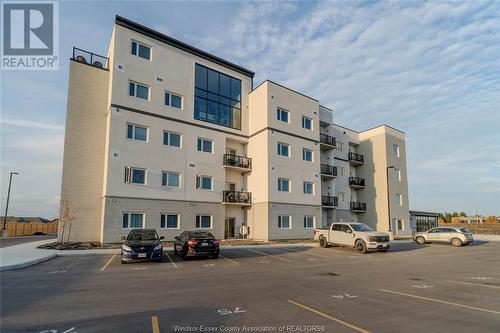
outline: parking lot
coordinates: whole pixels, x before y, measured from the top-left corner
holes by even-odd
[[[222,248],[220,259],[200,259],[183,261],[169,249],[165,253],[163,263],[138,263],[121,265],[119,255],[93,255],[57,258],[29,268],[1,273],[1,302],[2,332],[43,332],[47,333],[102,332],[365,332],[396,332],[411,331],[434,332],[498,332],[500,325],[500,242],[481,242],[461,248],[435,244],[419,246],[411,242],[396,242],[389,253],[359,254],[348,248],[321,248],[314,246],[263,246]]]

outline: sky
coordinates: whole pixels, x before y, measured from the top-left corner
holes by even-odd
[[[255,71],[255,86],[263,80],[270,79],[320,100],[321,104],[334,109],[334,122],[360,131],[384,123],[406,132],[406,140],[410,209],[428,211],[464,211],[469,214],[500,215],[500,2],[471,1],[467,2],[239,2],[174,2],[118,1],[96,2],[61,1],[59,6],[60,44],[60,66],[58,71],[1,71],[0,159],[2,206],[3,216],[10,170],[20,172],[13,178],[9,215],[53,217],[57,215],[61,178],[69,60],[74,46],[106,55],[115,15],[120,15]]]

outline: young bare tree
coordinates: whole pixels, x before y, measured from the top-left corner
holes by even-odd
[[[70,236],[71,228],[71,224],[74,217],[71,207],[71,202],[68,196],[63,196],[60,201],[59,218],[59,225],[62,230],[60,240],[60,247],[63,248],[65,240],[65,236],[66,230],[68,234],[66,240],[69,240]]]

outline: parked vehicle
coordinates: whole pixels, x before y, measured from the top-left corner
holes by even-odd
[[[210,232],[206,231],[197,230],[195,231],[188,231],[182,232],[179,236],[175,237],[174,246],[174,253],[181,256],[184,260],[188,257],[205,256],[210,256],[213,258],[218,258],[220,251],[219,242]]]
[[[134,261],[155,261],[160,262],[162,261],[163,249],[161,241],[164,237],[159,237],[155,229],[132,229],[129,233],[127,237],[122,237],[123,242],[121,250],[121,264]]]
[[[429,230],[425,232],[420,232],[415,234],[413,238],[418,244],[422,244],[434,242],[440,242],[449,243],[457,247],[471,243],[474,241],[473,236],[467,228],[463,227],[437,227]]]
[[[377,232],[375,231],[367,225],[362,223],[346,222],[344,223],[332,223],[330,228],[320,228],[314,229],[314,239],[319,240],[320,245],[321,247],[336,246],[349,246],[355,248],[358,252],[363,253],[371,251],[376,251],[387,252],[390,247],[389,240],[391,239],[387,233]]]

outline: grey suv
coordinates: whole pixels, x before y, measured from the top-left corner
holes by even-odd
[[[420,244],[424,244],[428,242],[442,242],[449,243],[457,247],[468,244],[473,242],[474,240],[472,235],[468,229],[464,227],[438,227],[430,229],[426,232],[421,232],[417,233],[413,236],[413,240]]]

